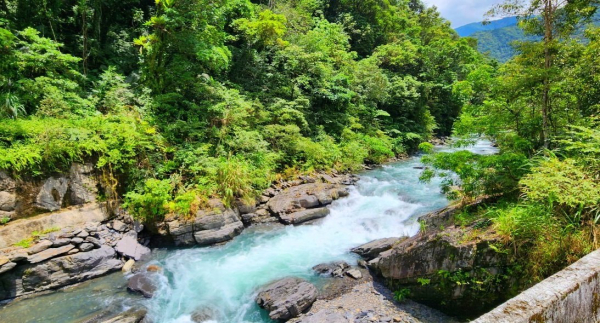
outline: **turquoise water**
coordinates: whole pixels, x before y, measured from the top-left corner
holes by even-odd
[[[210,309],[214,317],[213,323],[250,322],[271,322],[266,314],[254,304],[254,297],[258,287],[273,280],[288,276],[298,276],[319,283],[311,268],[320,263],[338,260],[356,263],[357,258],[348,252],[351,248],[375,239],[417,234],[418,229],[417,216],[445,206],[449,203],[439,190],[439,178],[427,184],[418,181],[421,170],[414,168],[420,166],[419,157],[414,157],[407,160],[394,163],[360,174],[361,179],[355,187],[351,187],[349,197],[335,202],[331,207],[331,214],[316,224],[301,226],[271,226],[249,228],[227,245],[208,248],[197,248],[156,252],[152,262],[163,268],[160,278],[160,288],[153,299],[145,300],[123,293],[125,278],[119,273],[96,280],[79,287],[45,296],[13,303],[0,310],[1,321],[16,322],[50,322],[42,309],[47,306],[53,306],[57,312],[62,312],[61,322],[74,322],[99,308],[112,309],[122,309],[141,304],[149,308],[150,316],[155,323],[182,323],[191,322],[191,315],[197,310]],[[468,150],[484,154],[496,152],[487,142],[481,142]],[[37,310],[31,310],[32,305],[40,310],[42,316],[34,314]],[[69,304],[61,304],[68,300]]]

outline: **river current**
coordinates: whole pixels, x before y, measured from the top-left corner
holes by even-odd
[[[331,214],[315,224],[285,227],[277,225],[251,227],[226,245],[214,247],[167,250],[155,250],[151,263],[161,267],[160,286],[153,299],[148,300],[126,293],[126,277],[121,273],[116,273],[46,295],[13,302],[0,308],[0,321],[15,323],[78,322],[95,313],[105,310],[119,312],[133,306],[144,306],[149,309],[149,315],[154,323],[190,323],[193,312],[211,309],[215,320],[205,322],[216,323],[245,322],[249,323],[272,322],[254,303],[254,296],[258,287],[276,279],[291,276],[301,277],[320,285],[322,281],[313,272],[311,268],[319,263],[342,260],[355,265],[358,258],[349,252],[351,248],[376,239],[391,237],[412,236],[418,232],[417,216],[446,206],[449,202],[440,192],[440,179],[435,179],[429,183],[420,182],[420,156],[389,164],[359,174],[361,178],[357,185],[350,188],[350,195],[330,206]],[[479,154],[489,154],[497,152],[488,142],[481,141],[467,149]],[[436,148],[441,151],[450,148]]]

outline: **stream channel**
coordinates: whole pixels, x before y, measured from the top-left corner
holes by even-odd
[[[232,241],[222,246],[202,248],[154,250],[151,263],[161,267],[160,286],[154,298],[148,300],[126,292],[126,276],[119,272],[48,294],[12,302],[0,308],[0,321],[15,323],[79,322],[99,311],[121,312],[133,306],[143,306],[149,309],[149,318],[156,323],[189,323],[193,311],[209,308],[216,314],[212,323],[253,322],[272,322],[265,311],[260,310],[254,302],[257,288],[271,281],[288,276],[302,277],[318,285],[324,280],[315,275],[311,268],[320,263],[342,260],[355,265],[358,257],[348,252],[352,248],[376,239],[417,234],[419,226],[416,219],[425,213],[447,206],[449,201],[440,193],[440,178],[427,183],[420,182],[420,156],[415,156],[405,160],[388,164],[359,174],[361,179],[356,186],[350,188],[349,197],[336,201],[331,207],[331,214],[319,222],[309,225],[283,227],[278,225],[250,227]],[[481,141],[467,149],[478,154],[489,154],[497,152],[488,141]],[[453,151],[446,147],[437,147],[438,151]]]

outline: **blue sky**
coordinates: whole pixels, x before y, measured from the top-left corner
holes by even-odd
[[[504,2],[500,0],[423,0],[423,2],[430,6],[435,5],[441,13],[443,17],[451,21],[454,28],[462,26],[469,23],[481,21],[485,19],[484,14],[495,4]]]

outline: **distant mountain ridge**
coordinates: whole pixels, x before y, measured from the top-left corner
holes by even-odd
[[[470,36],[475,33],[483,31],[491,31],[503,28],[517,25],[517,17],[508,17],[486,23],[480,22],[472,23],[459,27],[455,29],[458,34],[462,37],[466,37]]]

